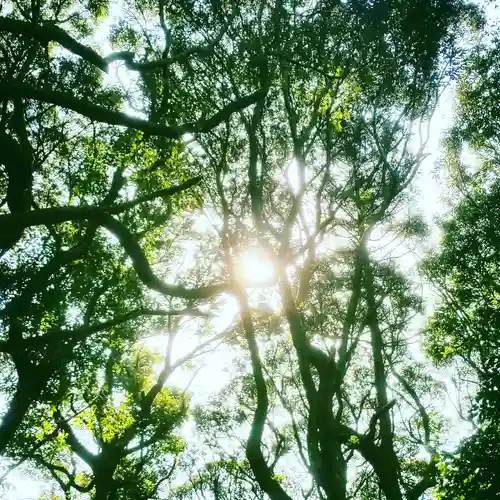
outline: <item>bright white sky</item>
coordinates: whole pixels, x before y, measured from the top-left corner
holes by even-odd
[[[408,207],[411,212],[417,211],[424,214],[431,223],[436,216],[442,215],[444,208],[442,200],[446,193],[446,181],[444,172],[436,172],[435,163],[440,154],[439,144],[442,133],[452,122],[454,89],[448,89],[444,94],[432,122],[428,150],[430,156],[423,162],[418,183],[418,188],[421,194],[415,202],[416,206]],[[201,402],[210,395],[215,380],[217,387],[222,387],[228,379],[232,370],[232,355],[228,349],[203,357],[203,367],[189,388],[195,395],[195,402]],[[44,484],[29,476],[24,469],[20,468],[9,475],[9,482],[14,487],[7,498],[11,500],[36,500],[42,491],[49,491]],[[251,251],[240,264],[240,270],[245,280],[266,280],[273,271],[272,266],[259,251]],[[175,357],[180,357],[194,347],[196,340],[195,330],[183,329],[175,345]],[[221,315],[215,322],[216,330],[221,331],[230,325],[238,310],[236,302],[228,298]],[[168,385],[185,386],[190,378],[190,371],[180,369],[168,380]],[[149,347],[163,351],[166,344],[166,336],[159,336],[146,340]],[[406,266],[413,267],[420,256],[413,252],[406,255]],[[490,7],[488,13],[492,22],[498,19],[498,12]],[[458,425],[456,436],[461,436],[467,429]],[[452,405],[448,403],[445,409],[450,416],[454,413]],[[110,82],[119,78],[123,81],[124,75],[115,73]],[[5,3],[2,15],[9,11],[9,3]],[[105,54],[111,49],[105,43],[102,47]],[[433,243],[437,242],[438,230],[433,233]]]

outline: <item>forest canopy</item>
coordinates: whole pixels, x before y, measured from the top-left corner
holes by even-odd
[[[114,0],[12,0],[0,4],[0,497],[12,498],[116,500],[121,499],[361,500],[488,499],[500,496],[500,428],[499,251],[500,43],[494,2],[470,3],[464,0]],[[429,192],[433,168],[445,195],[436,203]],[[437,110],[447,107],[450,125],[436,124]],[[33,481],[35,493],[22,493],[25,480]],[[429,217],[434,202],[439,221]]]

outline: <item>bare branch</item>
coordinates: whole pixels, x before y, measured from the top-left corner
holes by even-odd
[[[133,62],[133,54],[123,53],[125,57],[119,57],[113,54],[107,57],[106,60],[114,60],[121,59],[125,60],[127,68],[141,72],[158,70],[163,69],[177,63],[181,63],[187,61],[191,56],[196,55],[202,57],[210,55],[222,39],[227,32],[235,16],[237,11],[235,10],[225,23],[220,32],[214,40],[205,46],[199,46],[193,47],[182,52],[174,57],[140,63]],[[164,32],[169,31],[163,28]]]
[[[149,288],[161,294],[165,295],[190,299],[207,299],[225,291],[230,291],[232,287],[226,283],[216,284],[198,288],[189,289],[179,285],[173,285],[167,284],[160,280],[153,272],[144,252],[133,234],[129,231],[125,225],[108,214],[103,214],[100,219],[100,223],[116,236],[129,257],[132,261],[133,266],[140,280]]]
[[[74,453],[75,453],[93,469],[96,465],[96,461],[97,457],[93,454],[87,450],[75,436],[71,427],[62,416],[58,409],[54,413],[54,417],[59,428],[65,432],[66,436],[66,441]]]

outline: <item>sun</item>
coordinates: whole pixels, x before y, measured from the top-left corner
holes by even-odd
[[[236,261],[236,269],[237,278],[243,283],[250,286],[262,286],[268,284],[272,284],[276,277],[276,269],[269,254],[264,249],[258,248],[250,248],[241,254]]]

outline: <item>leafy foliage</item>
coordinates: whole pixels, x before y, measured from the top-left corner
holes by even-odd
[[[483,115],[489,111],[483,106],[495,106],[496,101],[492,92],[497,64],[498,41],[494,39],[489,47],[483,45],[467,61],[461,85],[457,120],[448,137],[448,161],[461,198],[443,226],[443,237],[438,251],[426,260],[423,270],[441,293],[441,302],[428,324],[426,338],[427,350],[436,363],[458,367],[457,379],[473,386],[473,399],[468,401],[469,415],[463,415],[477,425],[475,433],[462,443],[456,453],[449,455],[440,466],[442,474],[438,490],[440,499],[471,498],[494,498],[499,494],[498,465],[495,450],[498,446],[498,419],[499,415],[498,378],[500,363],[497,331],[499,323],[498,294],[499,261],[498,256],[499,241],[497,230],[499,191],[500,184],[496,167],[498,137],[494,130],[495,117]],[[477,155],[476,165],[472,167],[461,159],[461,153],[466,145]]]
[[[412,324],[424,311],[422,298],[397,263],[380,256],[392,242],[425,237],[426,225],[422,217],[404,215],[428,140],[422,132],[437,104],[442,86],[457,75],[463,50],[459,42],[481,18],[478,10],[460,0],[403,2],[331,1],[127,1],[117,6],[101,0],[84,3],[19,0],[0,20],[0,340],[2,388],[7,404],[0,429],[0,449],[12,466],[23,463],[52,482],[67,499],[86,495],[97,500],[161,498],[302,498],[417,499],[436,484],[445,426],[434,405],[443,391],[411,351]],[[211,396],[188,412],[191,396],[167,382],[182,366],[194,377],[198,358],[214,349],[235,355],[228,383],[211,382]],[[483,281],[480,291],[465,288],[459,298],[484,328],[494,328],[495,288]],[[241,277],[238,261],[250,248],[262,248],[275,271],[261,291]],[[442,309],[433,319],[435,357],[440,346],[457,356],[464,345],[453,316]],[[478,254],[455,284],[468,286],[489,275],[479,270],[495,243],[486,221],[476,236]],[[428,261],[429,272],[446,275],[456,248],[447,256]],[[162,333],[165,354],[156,355],[142,347],[150,334]],[[216,313],[228,317],[229,295],[237,304],[237,315],[227,328],[220,327]],[[472,204],[464,221],[447,233],[471,231]],[[487,204],[493,187],[476,201]],[[481,357],[481,340],[470,357]],[[198,439],[181,437],[190,428]]]

